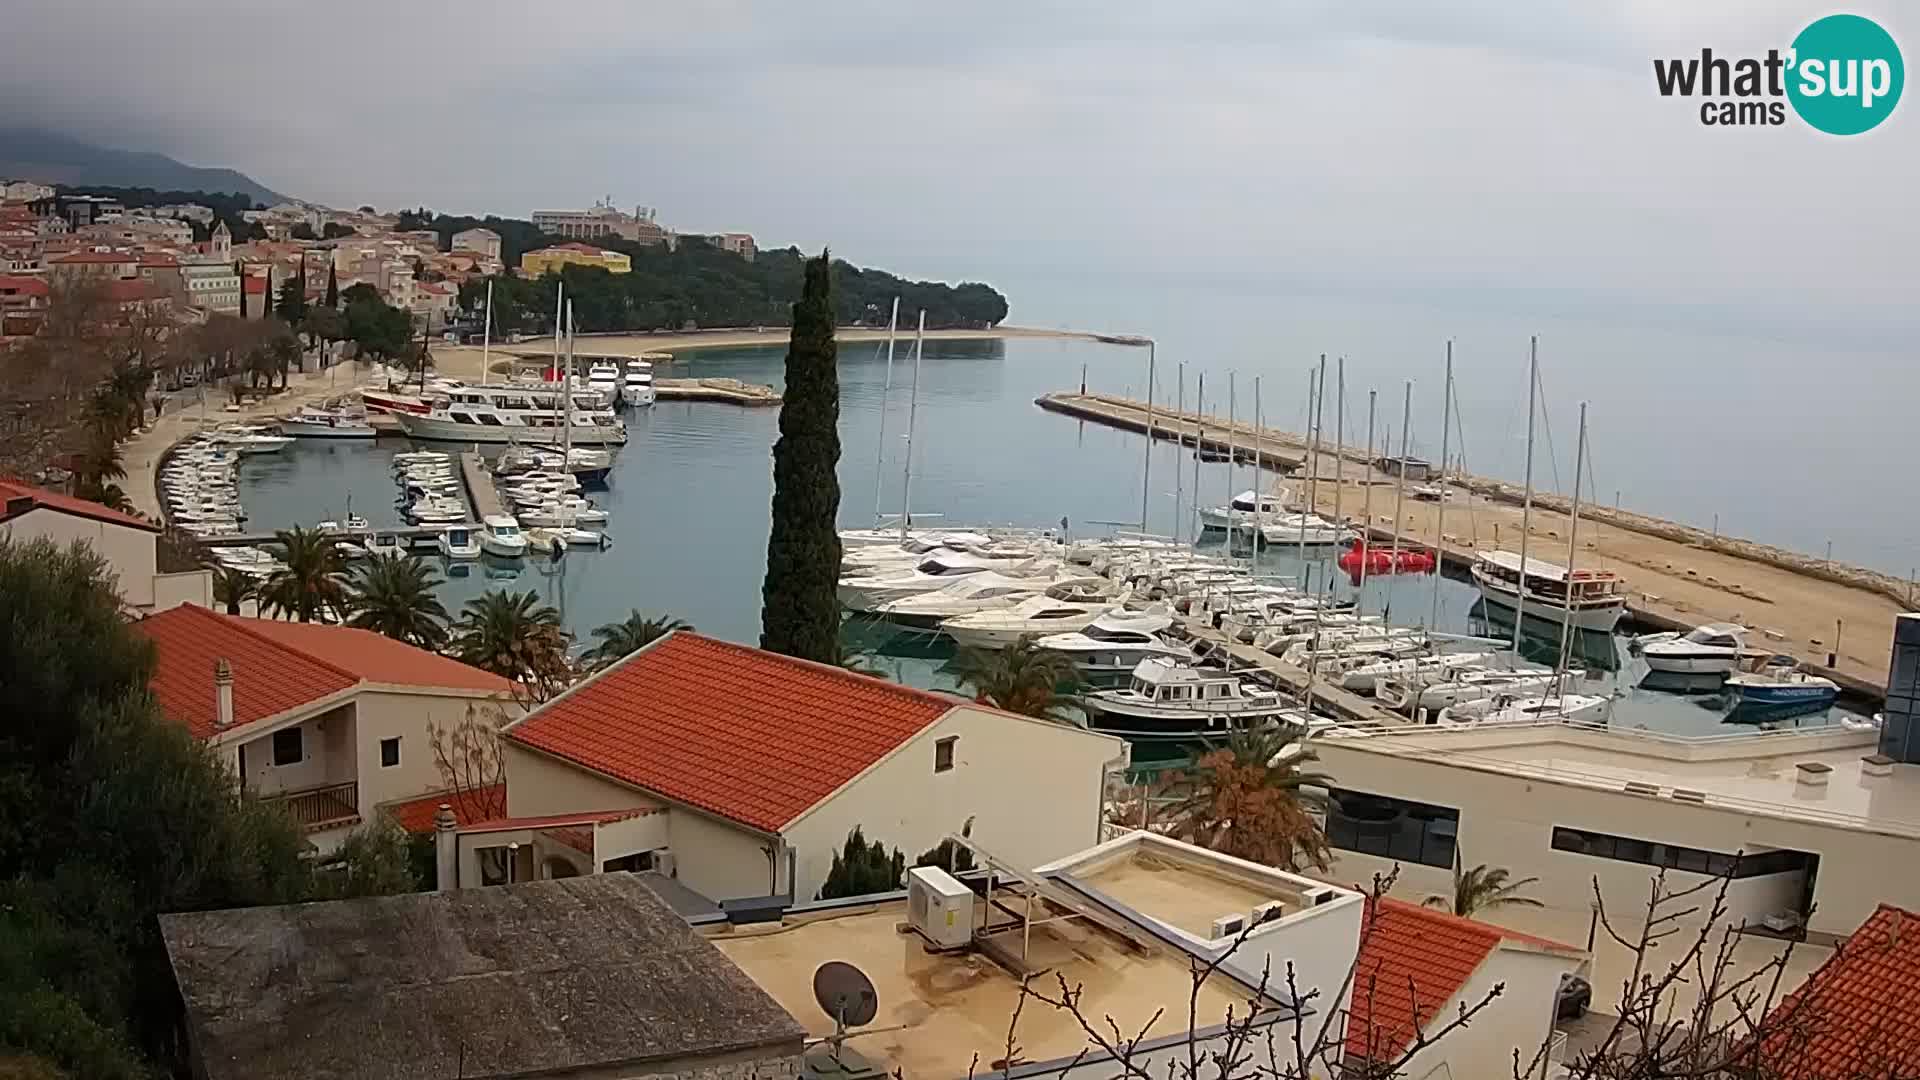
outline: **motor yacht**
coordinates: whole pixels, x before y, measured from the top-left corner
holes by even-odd
[[[1568,568],[1529,556],[1526,561],[1523,585],[1520,556],[1503,550],[1478,553],[1470,571],[1485,603],[1557,624],[1564,619],[1577,629],[1612,632],[1625,611],[1627,596],[1622,579],[1613,570]]]
[[[1205,736],[1224,735],[1233,730],[1272,721],[1306,723],[1306,713],[1275,690],[1259,687],[1241,676],[1224,669],[1166,657],[1143,658],[1133,669],[1127,687],[1089,692],[1081,698],[1091,729],[1135,741],[1189,742]]]
[[[1074,582],[1050,587],[1042,594],[1030,596],[1009,607],[978,611],[945,619],[937,626],[961,647],[988,650],[1003,648],[1027,637],[1037,638],[1083,630],[1102,614],[1116,607],[1116,597],[1087,596]]]
[[[1683,634],[1669,633],[1636,637],[1630,646],[1633,651],[1638,651],[1650,670],[1657,672],[1691,674],[1729,673],[1745,659],[1764,657],[1766,652],[1747,648],[1747,640],[1750,630],[1733,623],[1707,623]]]
[[[483,528],[479,536],[480,545],[486,553],[503,558],[518,558],[527,553],[528,540],[520,531],[519,523],[509,515],[486,515],[482,522]]]
[[[442,531],[436,539],[436,546],[443,557],[453,560],[466,560],[477,559],[481,553],[482,547],[477,534],[470,528],[463,526],[453,526]]]
[[[1140,612],[1113,609],[1100,615],[1081,630],[1051,634],[1035,639],[1036,647],[1063,654],[1083,673],[1096,677],[1129,673],[1143,660],[1154,657],[1193,659],[1191,647],[1165,640],[1160,636],[1173,625],[1174,619],[1163,607]]]
[[[991,572],[965,576],[941,588],[907,596],[878,605],[872,613],[888,620],[906,625],[931,628],[952,617],[1010,607],[1023,600],[1046,591],[1081,589],[1085,596],[1098,597],[1105,580],[1081,576],[1062,580],[1049,576],[1014,577]]]
[[[299,438],[373,439],[377,432],[362,413],[354,413],[336,409],[322,409],[307,407],[279,420],[277,427],[282,435]]]

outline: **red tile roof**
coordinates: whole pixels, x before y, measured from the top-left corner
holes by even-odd
[[[318,624],[302,624],[229,616],[190,604],[143,618],[133,625],[155,643],[157,656],[150,687],[168,718],[186,725],[198,739],[217,734],[213,671],[216,659],[228,659],[234,679],[234,729],[326,698],[363,683],[392,684],[422,689],[505,690],[505,680],[454,661],[368,631]]]
[[[246,292],[251,295],[263,294],[266,290],[266,281],[264,277],[249,274],[243,278],[243,286]]]
[[[622,821],[647,815],[658,811],[647,808],[629,808],[627,809],[522,817],[504,817],[463,825],[461,831],[469,833],[485,833],[575,825],[591,825]]]
[[[434,820],[439,806],[445,802],[452,810],[457,824],[463,826],[493,817],[492,811],[506,806],[506,785],[502,783],[466,792],[441,792],[414,799],[385,804],[380,808],[403,830],[414,835],[436,831]]]
[[[1920,915],[1883,903],[1826,962],[1767,1016],[1771,1034],[1762,1045],[1761,1058],[1778,1054],[1793,1075],[1813,1080],[1851,1080],[1858,1077],[1904,1077],[1920,1075]]]
[[[44,280],[36,277],[9,275],[0,275],[0,293],[23,295],[44,298],[50,295],[49,286]]]
[[[48,262],[63,264],[112,264],[137,262],[137,257],[130,253],[114,252],[75,251],[70,253],[49,258]]]
[[[956,706],[955,700],[847,671],[679,631],[618,663],[507,729],[508,739],[664,797],[773,834]]]
[[[1384,896],[1377,901],[1369,900],[1363,923],[1362,947],[1353,978],[1346,1051],[1353,1057],[1380,1059],[1394,1057],[1404,1050],[1420,1030],[1433,1025],[1444,1007],[1494,951],[1508,942],[1575,955],[1581,952],[1571,946]]]
[[[147,520],[105,507],[97,503],[11,480],[0,480],[0,522],[10,520],[29,509],[49,509],[68,514],[154,533],[161,531],[159,526]],[[14,510],[15,500],[31,500],[20,510]]]

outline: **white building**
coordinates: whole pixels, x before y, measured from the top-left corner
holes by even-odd
[[[469,251],[484,255],[498,261],[501,256],[501,237],[494,230],[477,227],[454,233],[451,238],[451,251]]]
[[[137,614],[146,614],[188,603],[211,604],[212,598],[211,575],[206,569],[164,574],[156,571],[159,527],[143,519],[84,500],[11,481],[0,482],[0,537],[22,542],[45,538],[63,546],[82,540],[110,564],[124,607]]]
[[[1453,865],[1505,867],[1514,879],[1539,878],[1522,891],[1545,906],[1500,908],[1494,920],[1564,940],[1597,941],[1595,987],[1617,988],[1631,958],[1595,929],[1595,886],[1616,925],[1634,926],[1644,919],[1650,879],[1663,867],[1670,892],[1730,875],[1727,922],[1844,936],[1884,902],[1920,907],[1920,875],[1888,872],[1920,860],[1920,766],[1898,765],[1876,753],[1876,733],[1841,726],[1694,739],[1562,724],[1454,730],[1412,726],[1360,737],[1318,739],[1319,768],[1335,780],[1326,831],[1336,856],[1329,880],[1364,881],[1398,867],[1396,894],[1412,899],[1450,892]]]
[[[179,267],[187,305],[210,312],[234,315],[239,314],[242,283],[241,278],[230,263],[224,262],[188,263]]]
[[[430,727],[456,727],[470,715],[509,717],[519,714],[503,678],[368,631],[339,626],[230,616],[188,604],[143,619],[134,626],[154,643],[157,658],[150,686],[167,718],[186,727],[238,775],[251,794],[284,802],[321,851],[330,851],[377,808],[446,790],[447,782],[434,762]]]
[[[35,201],[52,197],[56,192],[50,186],[27,180],[14,180],[0,183],[0,200],[13,201]]]
[[[852,829],[913,859],[973,819],[977,835],[994,835],[1003,854],[1030,867],[1083,848],[1099,837],[1107,775],[1128,764],[1128,745],[1121,740],[681,631],[664,638],[566,692],[505,730],[508,823],[526,823],[526,830],[591,827],[593,840],[580,869],[658,870],[711,900],[791,894],[802,901],[814,897]],[[533,839],[495,828],[488,836],[461,832],[461,884],[491,883],[498,874],[480,874],[480,851]]]

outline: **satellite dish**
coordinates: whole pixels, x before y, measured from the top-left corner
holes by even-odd
[[[818,968],[813,977],[813,988],[817,1004],[833,1019],[840,1030],[871,1023],[877,1015],[878,995],[870,979],[854,965],[840,961],[827,961]]]

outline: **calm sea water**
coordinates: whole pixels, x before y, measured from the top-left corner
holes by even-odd
[[[664,403],[629,414],[630,443],[619,452],[610,488],[593,496],[610,511],[608,551],[572,550],[564,559],[443,565],[443,598],[451,611],[490,588],[534,589],[581,635],[632,610],[682,617],[706,633],[749,643],[757,641],[777,411],[691,403]],[[1078,385],[1084,367],[1094,388],[1138,391],[1146,377],[1143,351],[1074,341],[929,342],[920,366],[913,449],[912,501],[915,512],[960,524],[1066,525],[1075,534],[1109,532],[1114,522],[1138,523],[1142,504],[1142,438],[1044,412],[1032,400],[1044,392]],[[368,446],[299,441],[280,454],[250,457],[242,468],[241,491],[254,528],[275,528],[342,515],[348,503],[379,527],[401,524],[390,468],[393,454],[410,446],[405,439],[383,438]],[[914,373],[905,349],[896,354],[890,394],[884,354],[871,345],[843,348],[841,365],[842,525],[871,526],[876,512],[897,513],[902,503],[907,417]],[[1616,721],[1695,733],[1722,729],[1716,696],[1684,697],[1635,687],[1641,672],[1607,638],[1580,643],[1585,662],[1608,672],[1593,688],[1626,690]],[[949,652],[936,642],[876,624],[850,627],[850,641],[897,677],[919,685],[950,685]],[[780,386],[784,347],[696,351],[674,369],[676,375],[721,375]],[[1190,500],[1196,474],[1193,458],[1164,443],[1156,447],[1147,491],[1150,528],[1173,531],[1175,478]],[[1368,611],[1390,610],[1398,623],[1425,623],[1434,602],[1434,576],[1370,579],[1362,602]],[[1486,633],[1471,586],[1440,579],[1438,626],[1449,631]],[[1253,484],[1251,470],[1201,463],[1197,478],[1203,498],[1217,503]],[[1298,387],[1261,387],[1267,422],[1298,428],[1305,368]],[[1262,553],[1262,571],[1321,583],[1330,567],[1279,550]],[[1529,647],[1549,661],[1558,642],[1541,639]],[[1335,593],[1351,595],[1350,584],[1335,573]]]

